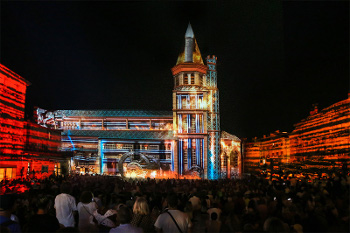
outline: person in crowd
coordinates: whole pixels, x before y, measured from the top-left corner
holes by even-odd
[[[95,190],[93,198],[93,200],[97,205],[100,209],[101,208],[103,207],[103,203],[101,199],[102,196],[100,192],[101,191]]]
[[[292,226],[291,232],[296,233],[303,233],[303,228],[300,224],[296,224]]]
[[[81,232],[77,229],[79,228],[71,227],[67,227],[59,229],[56,233],[79,233]]]
[[[61,194],[57,195],[55,199],[55,203],[54,207],[56,210],[56,216],[60,224],[61,224],[65,227],[74,227],[75,223],[74,214],[76,214],[77,209],[76,205],[76,201],[74,197],[69,194],[71,190],[71,184],[67,182],[66,183],[62,183],[60,188],[61,192]]]
[[[59,223],[56,217],[48,214],[50,210],[53,206],[53,199],[46,195],[47,196],[40,197],[37,202],[37,210],[36,214],[32,216],[28,222],[28,227],[27,231],[30,232],[56,232],[60,227]]]
[[[208,204],[206,199],[207,195],[206,197],[202,197],[201,200],[201,214],[206,214],[208,209]]]
[[[120,208],[124,207],[128,206],[127,205],[123,203],[119,203],[116,207],[116,209],[118,212]]]
[[[166,202],[167,201],[168,208],[163,212],[165,213],[160,214],[156,221],[154,225],[157,231],[157,232],[170,233],[177,233],[179,232],[184,233],[188,232],[188,230],[191,226],[190,220],[188,216],[184,213],[181,211],[177,209],[178,202],[178,198],[176,194],[172,193],[167,196]]]
[[[212,206],[213,206],[212,208],[208,209],[207,214],[208,212],[209,218],[209,219],[211,218],[211,214],[214,213],[218,214],[217,215],[217,217],[220,221],[221,212],[222,213],[221,209],[220,209],[218,204],[215,202],[214,202]]]
[[[196,212],[200,210],[201,208],[201,202],[199,197],[197,195],[199,194],[195,194],[191,195],[191,196],[189,200],[191,202],[193,209],[194,212]]]
[[[94,201],[93,194],[89,191],[83,191],[80,197],[80,201],[77,206],[79,217],[78,229],[82,232],[95,232],[97,231],[97,227],[94,221],[94,217],[93,213],[97,210],[97,205]]]
[[[123,206],[121,207],[120,207],[117,213],[117,220],[120,224],[119,226],[110,230],[110,233],[143,233],[143,232],[142,228],[136,227],[132,225],[131,224],[132,217],[132,213],[130,209],[128,207],[124,206]]]
[[[219,233],[221,228],[221,222],[218,218],[218,216],[216,212],[212,212],[210,215],[210,219],[206,221],[206,232],[215,233]]]
[[[209,196],[210,195],[206,195],[205,199],[206,205],[205,204],[206,209],[208,209],[211,207],[211,200]],[[207,210],[204,211],[206,212]]]
[[[192,220],[194,215],[193,211],[194,212],[192,204],[190,201],[187,201],[184,208],[184,212],[186,213],[189,218],[190,219]]]
[[[225,232],[262,232],[266,219],[276,217],[287,225],[288,231],[299,232],[350,232],[350,212],[349,208],[350,204],[350,173],[332,172],[327,176],[319,175],[320,179],[300,178],[300,174],[294,174],[295,182],[294,187],[290,186],[292,177],[290,173],[280,174],[276,176],[268,174],[258,174],[238,179],[205,180],[167,179],[128,180],[116,177],[97,175],[93,176],[81,175],[53,176],[39,180],[26,178],[20,179],[5,179],[0,182],[0,194],[18,193],[20,199],[16,203],[16,208],[10,212],[17,216],[22,229],[27,230],[31,216],[37,212],[37,205],[41,197],[51,195],[59,197],[59,186],[63,190],[66,183],[74,183],[74,190],[65,192],[75,198],[79,198],[84,190],[93,190],[100,194],[103,209],[98,210],[102,219],[111,208],[117,210],[119,204],[129,205],[131,209],[137,196],[144,197],[152,210],[151,218],[155,223],[158,218],[161,210],[167,206],[167,194],[176,191],[178,199],[176,210],[190,212],[189,204],[189,194],[197,193],[203,203],[206,196],[211,200],[207,206],[213,209],[213,203],[217,203],[217,208],[222,210],[221,216],[216,218],[222,222],[220,231]],[[193,227],[186,229],[195,232],[205,232],[207,211],[204,207],[200,218],[196,215]],[[70,201],[65,198],[61,201],[55,202],[57,219],[61,215],[64,219],[68,219],[69,214],[60,214],[59,207],[64,204],[64,210],[68,209]],[[249,201],[247,207],[243,195],[249,191]],[[164,212],[169,219],[168,223],[177,228],[174,222],[168,214]],[[1,232],[9,231],[8,227],[1,226]],[[68,231],[70,229],[77,232],[77,228],[63,228]],[[110,231],[108,227],[99,231],[106,232]],[[134,200],[130,201],[131,193],[134,193]],[[192,226],[189,218],[183,213],[188,220],[188,225]],[[74,204],[70,211],[72,213],[75,206]],[[113,214],[107,218],[113,218]],[[272,227],[269,231],[275,231]],[[167,232],[164,227],[162,231]],[[4,211],[0,210],[3,216]]]
[[[116,227],[117,225],[116,219],[117,215],[117,211],[112,209],[110,209],[106,211],[98,209],[96,210],[95,210],[93,214],[98,226],[99,230],[100,233],[108,233],[111,229]]]
[[[272,233],[278,233],[285,232],[289,232],[289,230],[285,223],[280,219],[276,217],[269,217],[265,222],[263,227],[265,232]]]
[[[143,197],[138,197],[135,202],[133,208],[133,217],[131,223],[133,226],[140,227],[142,228],[144,232],[155,232],[153,225],[154,225],[154,222],[151,217],[148,204],[146,199]]]
[[[11,219],[11,215],[15,210],[16,206],[16,202],[17,196],[13,194],[6,194],[0,196],[0,220],[1,232],[5,232],[8,231],[13,233],[17,232],[21,232],[21,228],[19,224]]]

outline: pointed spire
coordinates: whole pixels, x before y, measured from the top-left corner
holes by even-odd
[[[194,38],[194,34],[190,23],[189,22],[188,27],[185,34],[185,38]]]
[[[189,22],[185,35],[185,46],[183,51],[179,56],[176,64],[185,63],[195,63],[204,64],[195,38],[194,35],[194,33],[190,23]]]

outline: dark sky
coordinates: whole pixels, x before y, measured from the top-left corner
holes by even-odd
[[[66,1],[48,2],[44,1],[14,2],[1,1],[1,33],[0,62],[31,82],[27,90],[27,113],[32,115],[33,106],[50,109],[119,109],[171,110],[173,82],[171,71],[184,44],[184,33],[190,20],[203,58],[210,54],[218,56],[218,85],[220,92],[221,129],[243,138],[260,137],[276,130],[291,132],[294,124],[307,117],[314,103],[318,103],[321,109],[346,98],[349,91],[349,1],[304,1],[240,1],[222,2],[110,2]]]

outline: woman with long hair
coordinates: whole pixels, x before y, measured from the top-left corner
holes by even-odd
[[[140,227],[142,228],[144,232],[155,232],[155,230],[153,226],[154,222],[151,217],[148,204],[146,199],[143,197],[138,197],[135,202],[133,206],[133,217],[131,223],[133,226]]]

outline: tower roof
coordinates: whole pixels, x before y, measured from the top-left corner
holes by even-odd
[[[188,27],[185,34],[185,38],[194,38],[194,34],[190,23],[189,22]]]
[[[193,43],[185,43],[184,49],[182,51],[179,55],[177,61],[176,65],[183,63],[185,63],[185,54],[186,46],[194,46],[191,49],[193,57],[192,62],[198,64],[202,64],[204,65],[199,48],[196,40],[194,34],[193,30],[190,23],[189,22],[185,35],[185,40],[188,39],[193,40]]]

